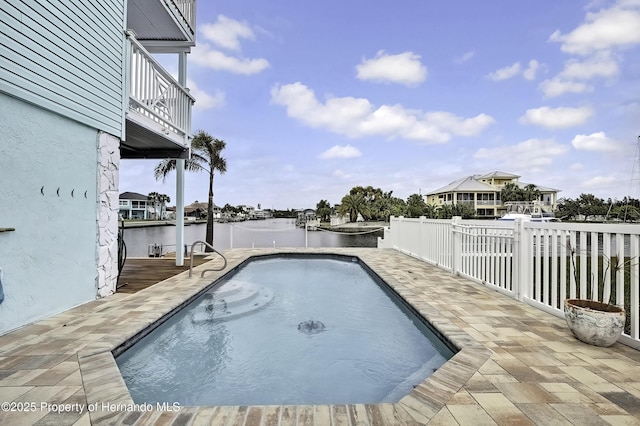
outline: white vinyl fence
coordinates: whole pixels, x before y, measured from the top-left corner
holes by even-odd
[[[639,301],[640,277],[640,226],[625,224],[597,224],[483,221],[475,220],[440,220],[421,218],[392,217],[388,228],[384,229],[384,237],[378,240],[378,247],[394,249],[486,286],[559,317],[564,317],[563,305],[566,298],[589,298],[623,306],[627,312],[627,324],[620,342],[640,349],[640,305]]]

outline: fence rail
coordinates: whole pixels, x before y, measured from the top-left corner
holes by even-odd
[[[144,48],[134,37],[128,36],[129,56],[128,60],[130,73],[129,88],[129,110],[145,118],[149,121],[158,125],[166,135],[174,135],[179,138],[185,138],[190,127],[192,106],[195,100],[189,93],[187,89],[183,88]]]
[[[578,297],[607,301],[625,307],[627,319],[621,342],[640,349],[640,227],[631,225],[543,223],[539,222],[511,222],[464,220],[456,217],[452,220],[416,219],[392,217],[388,228],[384,229],[384,237],[378,240],[378,247],[394,249],[486,286],[559,317],[564,317],[563,304],[565,299]]]

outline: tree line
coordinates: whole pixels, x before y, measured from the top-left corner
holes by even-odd
[[[580,220],[584,221],[593,220],[609,220],[613,219],[625,222],[634,222],[640,220],[640,200],[629,197],[625,197],[621,200],[603,199],[589,193],[584,193],[575,199],[569,198],[563,198],[558,201],[557,208],[555,215],[562,220]]]
[[[426,204],[421,194],[411,194],[406,201],[398,197],[393,196],[393,191],[386,192],[379,188],[355,186],[342,198],[340,203],[333,206],[326,200],[320,200],[316,206],[316,215],[323,221],[329,221],[332,214],[348,216],[351,222],[357,221],[359,216],[366,220],[389,222],[390,216],[401,216],[415,218],[422,216],[430,218],[449,219],[456,215],[465,218],[471,218],[475,216],[475,211],[473,207],[468,205],[444,205],[438,207]]]

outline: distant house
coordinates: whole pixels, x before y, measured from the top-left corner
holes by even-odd
[[[299,210],[297,213],[296,225],[299,226],[304,226],[307,222],[314,221],[317,219],[316,210],[312,209],[305,209],[303,210]]]
[[[185,212],[185,217],[196,218],[196,219],[203,218],[207,218],[208,203],[195,201],[189,205],[185,206],[184,210]],[[221,219],[221,208],[214,204],[213,207],[213,219]]]
[[[472,175],[457,180],[441,188],[430,192],[425,195],[425,203],[435,206],[466,204],[474,208],[478,217],[492,218],[501,216],[506,213],[507,208],[501,199],[501,190],[508,183],[513,183],[522,188],[530,184],[519,181],[519,175],[496,171],[483,175]],[[557,204],[557,194],[561,190],[535,185],[540,193],[539,201],[546,210],[555,211]]]
[[[239,205],[238,204],[237,209],[241,210],[236,216],[239,218],[245,219],[245,220],[250,218],[254,215],[255,211],[255,207],[247,205]]]
[[[122,219],[146,219],[150,218],[150,212],[151,204],[148,200],[148,196],[133,192],[125,192],[119,195],[119,214]]]

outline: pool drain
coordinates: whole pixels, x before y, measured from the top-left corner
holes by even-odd
[[[316,334],[321,332],[325,330],[325,325],[320,321],[308,320],[310,321],[304,321],[298,324],[298,330],[303,333],[308,334]]]

